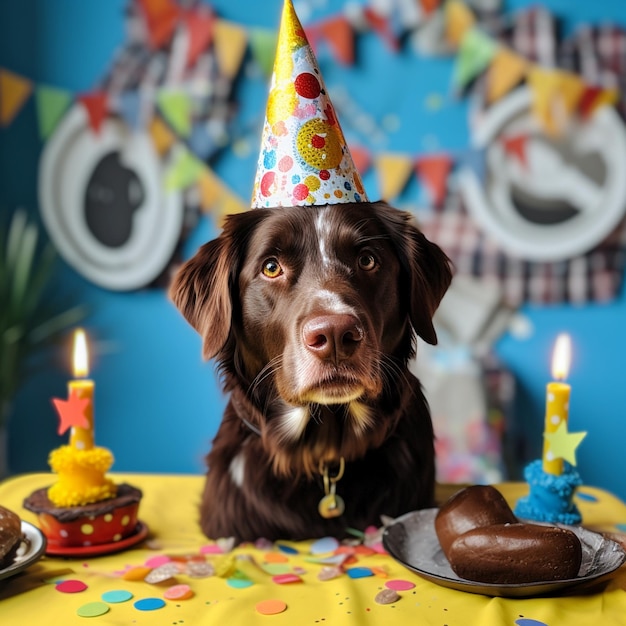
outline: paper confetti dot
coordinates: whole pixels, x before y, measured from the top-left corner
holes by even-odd
[[[145,598],[135,602],[133,605],[137,610],[144,611],[148,611],[160,609],[166,605],[165,601],[159,598]]]
[[[385,586],[390,589],[397,591],[404,591],[412,589],[415,587],[415,584],[411,581],[399,579],[393,579],[395,580],[390,580],[385,583]]]
[[[105,592],[101,595],[101,599],[105,602],[111,603],[113,604],[125,602],[131,599],[134,595],[130,592],[125,590],[110,590],[112,591]]]
[[[225,582],[231,587],[237,589],[242,589],[250,587],[254,584],[250,579],[242,578],[230,578]]]
[[[548,626],[542,621],[540,621],[532,619],[525,618],[521,618],[517,620],[516,619],[515,624],[517,626]]]
[[[56,590],[65,593],[76,593],[81,592],[87,589],[87,585],[82,581],[70,579],[71,580],[65,580],[61,582],[56,585]]]
[[[147,567],[137,566],[138,567],[133,567],[126,571],[122,575],[122,580],[133,581],[144,580],[147,575],[151,572],[151,568]]]
[[[275,546],[284,553],[294,555],[299,553],[297,549],[294,547],[285,544],[279,543]]]
[[[147,567],[152,568],[156,568],[165,564],[171,562],[171,558],[166,555],[157,555],[159,556],[154,556],[147,559],[144,564]]]
[[[282,553],[276,552],[270,552],[264,555],[264,562],[269,563],[285,563],[289,561],[288,556]]]
[[[334,552],[339,546],[338,540],[332,537],[324,537],[316,541],[311,545],[310,550],[311,554],[324,554]]]
[[[273,615],[278,614],[284,612],[287,608],[287,604],[281,600],[269,599],[257,603],[255,608],[257,612],[263,615]]]
[[[388,588],[380,591],[375,597],[375,602],[382,605],[391,604],[398,601],[400,597],[397,592],[393,589]]]
[[[368,577],[373,576],[373,572],[370,568],[362,567],[354,567],[346,570],[346,572],[350,578],[355,579]]]
[[[186,584],[179,584],[168,588],[163,595],[165,599],[172,600],[184,600],[189,599],[194,596],[194,593],[190,586]]]
[[[302,582],[302,579],[298,575],[291,573],[282,574],[276,575],[272,577],[272,581],[277,584],[288,584]]]
[[[108,605],[103,602],[91,602],[81,606],[77,610],[77,615],[81,617],[97,617],[106,614],[110,610]]]
[[[342,575],[343,572],[341,568],[334,566],[324,566],[319,572],[317,577],[321,581],[326,581],[331,580],[338,577]]]

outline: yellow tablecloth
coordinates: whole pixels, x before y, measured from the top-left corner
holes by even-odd
[[[453,626],[530,626],[625,625],[626,621],[626,567],[622,567],[606,579],[587,588],[576,587],[560,597],[521,599],[492,598],[443,588],[410,572],[387,555],[358,556],[358,561],[350,567],[363,567],[378,570],[378,575],[362,578],[352,578],[345,574],[328,581],[318,580],[321,565],[306,560],[310,542],[295,544],[300,554],[287,556],[286,568],[299,573],[302,582],[279,585],[261,568],[269,552],[243,545],[232,552],[234,566],[254,583],[245,588],[233,587],[227,577],[192,578],[185,575],[177,575],[177,583],[190,584],[195,596],[186,600],[167,600],[163,608],[151,611],[139,611],[133,603],[144,598],[160,598],[173,581],[158,585],[121,579],[120,573],[130,566],[141,566],[150,558],[158,555],[183,556],[200,553],[210,542],[201,534],[197,522],[197,508],[203,480],[200,476],[113,474],[115,482],[128,482],[144,490],[139,516],[150,528],[150,540],[124,552],[104,556],[79,559],[45,557],[20,574],[0,582],[0,626],[22,626],[38,624],[70,626],[90,620],[96,625],[184,625],[188,626],[253,624],[296,625],[366,625],[375,624]],[[585,486],[577,498],[585,527],[612,532],[626,532],[626,505],[606,491]],[[0,504],[18,512],[24,520],[35,523],[35,517],[21,507],[22,499],[34,490],[52,483],[53,477],[47,474],[28,474],[0,483]],[[102,593],[113,590],[130,591],[134,598],[124,603],[110,603],[107,614],[90,618],[79,617],[77,610],[85,604],[101,601]],[[400,599],[392,604],[377,604],[373,598],[393,578],[415,583],[414,589],[399,591]],[[258,602],[268,599],[283,600],[287,605],[286,611],[272,616],[262,615],[255,608]],[[51,580],[59,578],[83,581],[88,589],[79,593],[60,593]],[[522,483],[506,483],[498,486],[511,504],[527,492]],[[226,557],[207,555],[207,560],[223,566]]]

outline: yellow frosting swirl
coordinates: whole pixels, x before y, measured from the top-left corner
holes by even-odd
[[[86,450],[78,450],[72,446],[66,445],[53,450],[49,456],[49,463],[52,469],[59,477],[58,481],[48,489],[48,497],[55,506],[62,507],[80,506],[110,498],[116,495],[117,489],[113,481],[107,478],[105,474],[114,462],[112,453],[106,448],[97,447]]]

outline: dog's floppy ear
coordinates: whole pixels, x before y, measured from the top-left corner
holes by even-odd
[[[418,335],[427,342],[433,345],[437,344],[437,337],[432,320],[434,314],[452,279],[451,262],[441,248],[428,240],[418,228],[416,220],[411,213],[399,210],[381,202],[376,207],[381,210],[390,225],[391,236],[405,270],[408,275],[408,287],[410,291],[408,295],[409,315],[413,327]]]
[[[231,270],[234,260],[229,239],[223,232],[219,237],[204,244],[192,258],[182,265],[175,275],[169,289],[169,296],[190,324],[196,329],[203,339],[203,358],[210,359],[217,355],[227,341],[230,329],[232,311],[231,292]]]
[[[195,255],[180,268],[174,277],[169,290],[169,296],[188,321],[199,333],[203,339],[203,355],[207,360],[218,355],[227,342],[230,333],[233,310],[232,296],[236,287],[239,270],[251,234],[260,220],[264,218],[266,212],[259,210],[227,216],[220,236],[202,246]]]

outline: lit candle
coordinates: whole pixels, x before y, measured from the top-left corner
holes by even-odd
[[[552,361],[552,376],[554,380],[548,383],[546,395],[545,433],[554,433],[562,423],[567,425],[569,411],[570,385],[564,382],[569,372],[571,357],[571,341],[568,334],[560,334],[557,338],[554,349]],[[545,472],[555,475],[560,475],[563,470],[563,458],[556,458],[551,451],[549,442],[544,439],[542,468]]]
[[[74,379],[68,382],[68,396],[73,393],[82,399],[89,399],[84,411],[84,415],[88,423],[87,427],[72,426],[70,437],[70,446],[78,450],[89,450],[94,448],[94,428],[93,411],[94,381],[87,378],[89,374],[88,355],[86,336],[84,330],[77,329],[74,335],[73,364]]]

